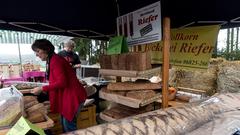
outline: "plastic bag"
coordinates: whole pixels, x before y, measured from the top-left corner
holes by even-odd
[[[0,129],[5,128],[11,126],[13,126],[16,122],[23,114],[24,110],[23,109],[23,100],[22,96],[24,96],[13,86],[9,87],[0,89]]]

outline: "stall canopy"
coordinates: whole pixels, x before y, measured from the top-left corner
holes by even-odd
[[[72,37],[67,36],[53,35],[39,33],[27,32],[14,31],[4,30],[0,30],[0,44],[32,44],[34,40],[38,39],[42,39],[43,38],[47,39],[53,43],[55,45],[60,45],[68,41],[68,40],[74,38]]]
[[[117,16],[122,15],[148,5],[157,1],[158,0],[64,0],[43,0],[39,1],[27,0],[22,1],[20,0],[7,0],[1,1],[0,16],[0,29],[42,33],[49,34],[53,34],[87,38],[98,39],[107,39],[116,34],[116,20]],[[240,7],[239,9],[240,1],[238,0],[161,0],[162,16],[167,16],[171,18],[171,27],[174,28],[199,25],[220,24],[222,28],[240,26]]]

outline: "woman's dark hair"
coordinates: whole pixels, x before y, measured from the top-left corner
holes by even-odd
[[[51,42],[49,40],[45,39],[38,39],[36,40],[35,40],[31,47],[33,51],[36,51],[36,49],[41,49],[47,52],[47,54],[51,54],[54,53],[55,48]]]

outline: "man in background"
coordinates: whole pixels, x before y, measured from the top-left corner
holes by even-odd
[[[76,73],[76,68],[80,68],[81,67],[80,63],[81,64],[79,57],[76,53],[73,52],[73,50],[75,46],[76,45],[74,41],[70,40],[64,44],[64,49],[58,53],[59,55],[65,58],[74,69]]]

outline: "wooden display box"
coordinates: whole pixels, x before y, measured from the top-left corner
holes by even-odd
[[[99,70],[99,74],[106,76],[115,76],[130,77],[151,77],[160,73],[161,71],[161,67],[157,67],[152,69],[141,71],[135,71],[123,70],[119,70],[105,69],[101,69]]]
[[[126,61],[126,69],[129,70],[141,71],[153,68],[151,66],[151,56],[149,52],[131,52],[133,53],[128,53],[128,55]]]
[[[119,69],[119,55],[111,55],[111,68],[117,70]]]
[[[132,52],[128,53],[113,55],[101,55],[100,58],[100,63],[101,69],[105,69],[122,70],[129,70],[140,71],[147,70],[152,68],[151,63],[151,57],[150,52]]]
[[[107,88],[105,87],[103,87],[99,92],[99,97],[103,99],[117,103],[130,107],[135,108],[139,108],[154,102],[158,100],[163,96],[159,93],[152,97],[148,99],[144,99],[140,100],[141,99],[136,99],[129,97],[113,93],[108,92]]]
[[[103,69],[112,69],[111,60],[111,55],[100,55],[99,62],[100,60],[100,67]]]
[[[95,105],[91,105],[86,107],[85,107],[82,109],[80,114],[77,120],[78,122],[77,126],[78,126],[79,129],[85,128],[96,125],[97,124],[96,121],[96,107]]]
[[[110,108],[111,109],[104,110],[104,111],[100,113],[100,118],[108,122],[109,122],[119,119],[125,118],[127,117],[136,115],[147,112],[155,110],[154,109],[154,104],[153,103],[146,106],[139,108],[135,109],[137,108],[132,108],[124,105],[118,104],[117,105]]]
[[[91,106],[84,107],[81,111],[77,119],[77,128],[80,129],[86,128],[92,126],[96,125],[96,106],[94,105],[89,105]],[[55,135],[60,134],[62,133],[62,128],[60,120],[60,115],[58,114],[49,113],[48,115],[54,122],[54,126],[55,127],[51,128],[52,135],[53,134]]]
[[[125,53],[118,56],[118,70],[126,70],[127,68],[126,64],[127,66],[128,53]]]

